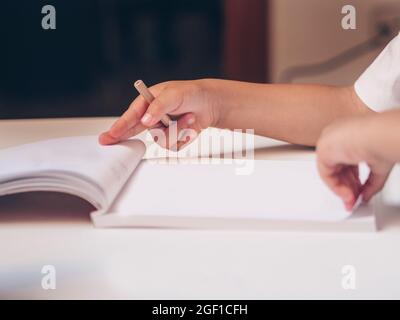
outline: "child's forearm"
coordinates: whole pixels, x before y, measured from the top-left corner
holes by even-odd
[[[314,146],[323,128],[336,119],[347,116],[372,112],[359,99],[356,95],[353,88],[344,88],[313,85],[279,85],[257,84],[213,79],[211,80],[202,80],[204,85],[210,93],[212,102],[219,113],[217,127],[232,129],[254,129],[256,134],[265,136],[297,144]]]
[[[393,110],[367,118],[363,126],[364,129],[362,131],[364,147],[370,154],[370,156],[378,161],[382,160],[394,163],[400,162],[400,110]]]

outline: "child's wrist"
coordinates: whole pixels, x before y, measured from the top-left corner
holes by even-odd
[[[223,117],[224,110],[223,109],[225,104],[221,102],[223,99],[221,98],[222,92],[219,86],[219,79],[203,79],[197,80],[200,88],[201,94],[203,95],[206,106],[211,112],[212,120],[211,127],[219,127],[220,124]]]
[[[355,130],[356,143],[356,147],[359,151],[360,157],[363,161],[369,162],[369,161],[373,162],[377,160],[377,150],[375,150],[376,145],[375,142],[375,136],[371,132],[375,131],[370,129],[374,128],[373,127],[374,120],[373,116],[368,116],[358,121],[357,131]]]

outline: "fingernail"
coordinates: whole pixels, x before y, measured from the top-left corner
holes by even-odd
[[[351,211],[352,207],[351,203],[348,202],[344,202],[344,205],[347,211]]]
[[[151,114],[147,113],[141,118],[141,122],[146,125],[150,125],[151,123],[152,118]]]
[[[105,132],[100,135],[98,140],[101,145],[107,145],[115,143],[116,141],[113,137],[108,134],[108,132]]]
[[[350,195],[345,197],[344,196],[343,201],[348,203],[353,201],[353,197],[354,196]]]
[[[188,121],[187,119],[187,124],[189,125],[193,125],[195,122],[195,117],[193,116],[194,117],[189,117]]]
[[[117,123],[113,124],[109,131],[109,134],[114,137],[114,136],[118,136],[119,134],[122,130],[120,129],[120,125]]]
[[[106,141],[107,143],[106,136],[105,137],[106,133],[103,133],[99,135],[98,140],[101,145],[105,145],[107,144]]]

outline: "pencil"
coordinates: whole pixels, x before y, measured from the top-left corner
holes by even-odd
[[[154,97],[145,84],[142,80],[137,80],[134,84],[134,86],[142,97],[145,99],[148,104],[151,104],[155,98]],[[164,115],[161,120],[162,124],[167,127],[168,127],[171,121],[170,117],[168,115]]]

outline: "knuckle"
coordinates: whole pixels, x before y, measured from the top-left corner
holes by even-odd
[[[168,88],[168,91],[169,95],[176,97],[178,97],[181,93],[181,89],[179,87],[175,86],[172,86]]]
[[[194,81],[192,82],[188,85],[188,91],[193,94],[198,94],[202,92],[202,88],[199,82]]]
[[[150,111],[153,115],[157,115],[161,113],[162,113],[165,108],[165,105],[163,101],[160,100],[162,99],[155,99],[152,103],[150,107]]]
[[[164,88],[168,88],[175,85],[176,83],[176,81],[165,81],[167,82],[163,82],[164,86]]]
[[[130,112],[130,118],[135,121],[139,121],[141,117],[141,115],[136,108],[132,106]]]

